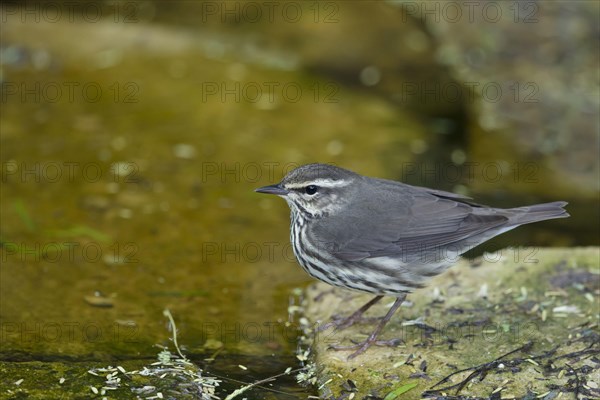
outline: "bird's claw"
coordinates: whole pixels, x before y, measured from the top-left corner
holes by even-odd
[[[351,317],[342,318],[334,320],[319,326],[316,330],[317,332],[321,332],[333,327],[336,331],[345,329],[357,323],[366,322],[373,322],[373,320],[381,320],[382,317],[372,318],[357,317],[349,316]]]
[[[349,356],[348,355],[348,359],[352,359],[361,354],[373,345],[382,346],[395,347],[403,343],[403,340],[399,338],[394,339],[386,340],[370,340],[368,339],[362,342],[357,342],[359,343],[353,341],[353,345],[344,346],[340,345],[331,345],[327,348],[336,351],[357,350]]]

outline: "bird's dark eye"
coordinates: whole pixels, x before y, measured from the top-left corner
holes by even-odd
[[[316,185],[309,185],[305,187],[305,190],[306,194],[310,195],[314,195],[317,192],[318,188]]]

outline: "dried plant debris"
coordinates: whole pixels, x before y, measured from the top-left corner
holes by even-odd
[[[267,389],[262,386],[263,384],[275,381],[278,378],[284,375],[288,375],[292,373],[298,372],[300,370],[293,370],[289,366],[283,373],[260,380],[250,384],[245,385],[228,395],[224,400],[231,400],[241,395],[248,390],[257,387],[262,387],[263,389]],[[276,391],[278,393],[282,394],[286,394],[292,396],[284,392]],[[270,390],[275,392],[275,390],[271,389]]]
[[[598,275],[584,269],[574,269],[564,270],[564,268],[557,267],[557,273],[550,278],[549,281],[552,286],[563,289],[567,288],[574,287],[580,290],[585,290],[589,292],[592,292],[599,289],[599,285]]]
[[[483,382],[488,374],[504,374],[520,372],[526,363],[533,365],[545,376],[552,376],[565,382],[559,384],[547,384],[548,392],[544,394],[534,392],[532,398],[544,398],[551,399],[562,393],[573,393],[575,397],[596,398],[600,397],[600,390],[597,383],[591,378],[600,374],[600,339],[599,334],[582,326],[576,339],[565,345],[581,344],[581,349],[561,354],[559,350],[562,346],[557,346],[548,351],[535,355],[529,355],[535,344],[531,341],[489,362],[469,368],[458,370],[448,375],[423,394],[426,397],[433,397],[437,399],[452,399],[465,398],[458,395],[465,387],[475,381]],[[448,383],[453,377],[467,373],[466,377],[455,383],[436,389],[436,387]],[[516,398],[505,396],[500,397],[499,393],[505,388],[501,385],[491,393],[489,398]],[[455,391],[453,396],[447,395],[451,391]],[[509,378],[502,383],[510,383]],[[529,398],[527,394],[524,398]]]
[[[306,318],[300,316],[304,314],[306,302],[304,296],[304,292],[300,289],[295,289],[290,297],[288,311],[288,323],[292,323],[298,317],[298,325],[300,332],[298,340],[298,345],[296,351],[296,357],[300,362],[302,367],[296,375],[296,379],[299,384],[306,386],[318,384],[318,376],[316,364],[310,357],[312,350],[313,336],[315,333],[316,326],[310,324]]]
[[[163,314],[168,318],[170,330],[172,334],[171,339],[175,352],[171,351],[168,347],[160,346],[162,350],[157,354],[157,361],[145,366],[140,370],[128,371],[121,366],[110,366],[102,368],[94,368],[88,371],[89,374],[106,380],[101,384],[89,387],[91,393],[94,397],[109,398],[114,391],[125,388],[130,390],[138,399],[186,399],[219,400],[216,391],[222,381],[214,377],[206,375],[200,368],[189,360],[181,351],[177,337],[177,330],[173,317],[169,311],[165,310]],[[285,375],[297,374],[297,381],[314,384],[316,377],[314,365],[310,364],[304,367],[297,369],[288,368],[282,373],[251,383],[245,384],[226,396],[224,400],[231,400],[240,396],[250,389],[257,388],[279,393],[285,393],[261,385],[272,382]],[[239,364],[238,368],[247,371],[249,367]]]
[[[221,381],[213,377],[203,375],[203,371],[189,360],[182,354],[177,341],[177,329],[171,314],[167,309],[163,313],[169,320],[172,335],[171,339],[176,351],[175,355],[167,348],[162,346],[162,351],[158,353],[158,360],[140,370],[128,371],[121,366],[100,368],[95,368],[88,371],[89,374],[104,378],[105,382],[98,387],[92,386],[90,388],[92,395],[109,396],[111,392],[126,386],[140,399],[189,398],[208,400],[220,399],[214,392]],[[143,378],[154,377],[149,381]],[[152,381],[152,385],[144,384]],[[140,386],[139,381],[144,382]]]
[[[113,367],[97,368],[87,371],[92,375],[104,377],[105,381],[100,387],[90,386],[92,393],[104,396],[110,395],[110,391],[114,391],[123,387],[123,380],[128,381],[127,385],[138,398],[149,399],[173,398],[179,396],[190,396],[203,400],[220,399],[215,394],[215,389],[219,386],[220,380],[202,375],[202,371],[192,363],[172,354],[165,349],[159,355],[159,361],[147,366],[140,370],[127,371],[121,366]],[[134,381],[141,377],[154,377],[165,381],[160,386],[150,385],[134,385]]]

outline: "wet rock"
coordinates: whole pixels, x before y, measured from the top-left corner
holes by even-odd
[[[598,395],[592,385],[600,365],[591,359],[600,355],[598,320],[599,274],[599,247],[577,248],[536,249],[533,255],[518,249],[507,249],[486,255],[481,265],[474,269],[464,259],[446,274],[434,278],[429,287],[408,295],[415,307],[401,307],[379,338],[394,343],[394,347],[374,346],[354,359],[348,360],[349,351],[335,351],[328,348],[332,344],[346,345],[365,339],[377,321],[373,316],[382,316],[387,309],[384,304],[367,313],[365,321],[340,331],[329,329],[315,334],[315,328],[329,321],[333,314],[347,315],[365,303],[370,297],[335,289],[321,283],[311,286],[306,292],[305,316],[310,321],[304,325],[316,372],[316,383],[324,397],[341,395],[355,391],[358,398],[369,394],[382,398],[395,391],[406,390],[402,398],[419,398],[426,393],[437,397],[444,393],[489,398],[500,392],[505,396],[526,396],[529,390],[539,396],[554,388],[567,394],[579,390],[593,397]],[[595,285],[583,291],[569,286],[562,292],[556,292],[553,278],[548,279],[559,263],[566,271],[585,271],[595,277]],[[478,290],[483,283],[489,286],[487,298],[478,297]],[[434,293],[436,289],[445,295],[445,303],[435,302]],[[353,391],[346,386],[348,378],[354,382]],[[520,308],[525,302],[534,302],[532,307]]]
[[[467,161],[481,163],[504,160],[521,172],[508,180],[493,183],[481,177],[473,181],[474,190],[491,194],[499,185],[516,192],[535,193],[549,198],[555,193],[569,193],[583,204],[598,193],[599,184],[597,179],[600,163],[597,157],[600,101],[597,78],[597,53],[599,34],[597,20],[598,4],[594,2],[564,2],[476,3],[429,4],[425,1],[400,2],[408,14],[422,23],[438,44],[435,58],[451,70],[452,75],[471,89],[472,95],[466,103],[470,110],[470,120]],[[543,185],[538,182],[553,182]]]

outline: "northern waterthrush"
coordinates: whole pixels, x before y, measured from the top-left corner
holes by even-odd
[[[430,277],[440,274],[456,262],[459,255],[500,234],[521,225],[544,220],[570,216],[563,208],[567,202],[555,202],[508,209],[493,208],[474,203],[468,197],[448,192],[413,186],[394,181],[366,177],[345,169],[325,164],[309,164],[297,168],[288,173],[280,183],[255,189],[257,192],[277,195],[285,199],[291,210],[291,242],[296,259],[309,275],[335,286],[376,294],[374,298],[350,316],[337,324],[338,328],[347,327],[359,320],[362,314],[384,296],[394,296],[396,300],[373,332],[365,341],[353,346],[333,348],[340,349],[356,349],[350,359],[363,352],[376,341],[379,334],[409,293],[415,289],[424,287]]]

